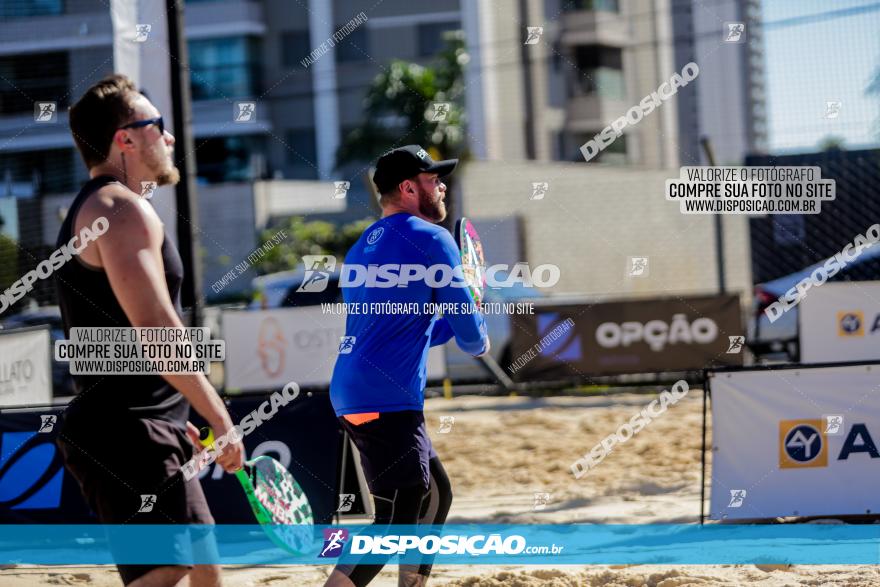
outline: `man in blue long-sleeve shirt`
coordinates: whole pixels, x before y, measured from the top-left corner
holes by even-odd
[[[450,233],[436,224],[446,217],[445,201],[446,186],[440,179],[453,171],[458,160],[433,161],[425,150],[414,144],[390,151],[379,159],[373,181],[379,191],[383,217],[363,233],[344,259],[342,282],[345,304],[358,310],[347,315],[346,330],[330,385],[331,400],[339,420],[359,450],[365,475],[375,503],[375,524],[443,524],[452,499],[450,482],[428,438],[423,412],[428,347],[444,344],[454,336],[461,349],[478,357],[490,349],[484,320],[462,279],[460,251]],[[382,569],[381,565],[338,565],[326,585],[366,585]],[[400,585],[424,585],[431,570],[430,559],[418,566],[400,566]],[[448,309],[441,318],[431,311],[435,306]]]

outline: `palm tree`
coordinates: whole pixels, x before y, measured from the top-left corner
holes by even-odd
[[[446,45],[429,67],[401,60],[393,60],[383,72],[376,76],[367,93],[364,103],[366,122],[345,136],[337,152],[337,168],[349,163],[373,161],[382,153],[395,147],[407,144],[419,144],[426,148],[433,159],[467,158],[465,136],[465,118],[463,104],[464,81],[463,68],[468,59],[462,32],[456,31],[445,34]],[[452,219],[455,198],[449,198],[447,202]],[[447,181],[449,193],[453,193],[454,187]]]

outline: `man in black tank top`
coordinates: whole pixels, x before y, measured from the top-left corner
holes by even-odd
[[[143,184],[174,185],[180,178],[172,158],[174,141],[157,110],[125,76],[111,75],[94,86],[70,109],[70,129],[91,176],[70,207],[58,237],[65,244],[98,221],[106,223],[107,231],[87,244],[56,272],[59,300],[66,334],[74,327],[182,327],[180,297],[183,268],[176,246],[165,236],[161,221],[143,191]],[[57,440],[67,468],[76,478],[89,505],[103,524],[214,524],[197,477],[185,482],[180,467],[194,455],[199,433],[187,420],[190,404],[207,420],[218,437],[234,426],[224,404],[203,374],[191,375],[75,375],[78,393],[65,412]],[[181,560],[181,565],[117,565],[125,585],[174,586],[188,574],[193,586],[220,585],[219,567],[212,565],[187,566],[180,545],[168,544],[167,561]],[[240,441],[226,446],[216,460],[229,473],[243,467],[243,449]],[[210,547],[210,537],[190,536],[193,548]],[[149,507],[143,507],[143,495],[156,496]]]

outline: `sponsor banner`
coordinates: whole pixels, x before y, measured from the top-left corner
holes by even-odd
[[[874,398],[878,395],[876,365],[763,370],[718,373],[711,376],[712,438],[712,472],[710,519],[753,519],[786,516],[859,515],[880,512],[880,496],[875,489],[880,483],[880,454],[876,442],[880,437],[880,408]]]
[[[380,529],[357,525],[333,526],[302,526],[291,534],[296,536],[296,548],[289,552],[274,545],[258,525],[227,525],[203,526],[130,524],[114,526],[36,526],[32,525],[0,526],[0,564],[69,565],[168,563],[168,545],[181,545],[174,560],[190,564],[222,564],[277,565],[281,560],[285,564],[326,565],[364,563],[415,564],[432,557],[435,564],[497,565],[650,564],[766,564],[769,552],[776,564],[877,564],[879,558],[877,546],[880,530],[876,525],[717,525],[707,526],[675,524],[651,525],[514,525],[482,524],[431,526],[386,526]],[[217,543],[217,550],[194,548],[189,542],[209,535]],[[106,533],[117,539],[114,561],[107,546]],[[53,540],[45,539],[49,531]]]
[[[262,390],[283,387],[288,381],[295,381],[302,387],[328,386],[345,331],[345,314],[326,314],[320,305],[260,311],[230,311],[222,313],[222,332],[226,341],[225,386],[227,390]],[[428,380],[439,380],[445,376],[445,356],[441,346],[430,349],[427,370]]]
[[[0,528],[5,524],[92,524],[98,522],[82,498],[77,482],[64,468],[55,440],[63,424],[63,408],[20,410],[0,414]],[[275,458],[289,470],[308,497],[317,523],[329,523],[338,505],[337,484],[342,435],[327,393],[302,393],[244,439],[245,458],[265,455]],[[213,463],[199,471],[199,478],[216,524],[253,524],[255,518],[236,476],[225,473],[219,465]],[[238,421],[255,410],[269,398],[268,394],[227,399],[227,407],[234,422]],[[193,409],[190,419],[198,428],[206,425]],[[161,506],[161,493],[156,502]]]
[[[48,326],[7,331],[0,330],[0,407],[50,404],[52,399],[52,382],[50,356],[50,331]]]
[[[62,457],[55,443],[61,425],[62,407],[44,409],[20,410],[0,413],[0,527],[10,524],[77,524],[92,523],[94,519],[81,495],[77,482],[63,467]]]
[[[586,375],[606,375],[630,373],[698,370],[713,366],[742,364],[741,346],[732,350],[733,339],[741,339],[743,329],[738,295],[637,300],[552,306],[536,305],[534,315],[513,315],[512,365],[503,365],[516,380],[577,378]],[[546,335],[556,332],[548,343]],[[560,328],[573,322],[574,328]]]
[[[808,363],[880,360],[880,281],[826,283],[820,288],[814,288],[801,302],[799,310],[799,333],[801,362]]]

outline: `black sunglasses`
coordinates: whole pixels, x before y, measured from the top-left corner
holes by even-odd
[[[152,124],[156,124],[160,132],[160,134],[164,135],[164,130],[165,130],[163,118],[161,116],[154,118],[148,119],[132,122],[121,127],[120,126],[118,130],[130,129],[135,128],[140,128],[148,126]]]

